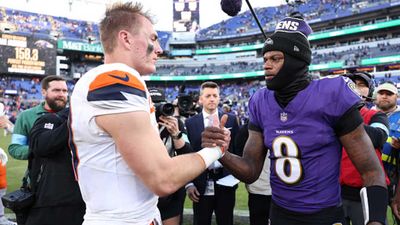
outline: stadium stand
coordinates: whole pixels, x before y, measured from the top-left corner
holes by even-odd
[[[311,72],[315,77],[331,74],[339,74],[349,70],[360,69],[373,73],[378,84],[389,80],[400,84],[400,58],[398,54],[400,46],[400,0],[370,0],[356,1],[310,0],[305,4],[295,7],[284,5],[277,7],[255,8],[256,13],[267,34],[273,30],[276,22],[286,15],[297,10],[307,19],[315,32],[309,37],[313,50]],[[198,84],[202,80],[217,79],[221,83],[223,98],[231,103],[232,108],[237,111],[246,112],[246,99],[258,88],[263,87],[262,57],[260,53],[264,40],[250,12],[246,11],[236,16],[196,32],[195,43],[180,46],[174,38],[172,33],[167,31],[158,31],[160,43],[165,51],[163,59],[159,60],[157,72],[148,77],[149,85],[165,87],[168,100],[173,101],[180,93],[180,87],[183,83],[186,87],[185,94],[195,95]],[[1,33],[25,36],[34,36],[53,39],[57,42],[57,73],[69,79],[69,89],[73,89],[74,81],[90,69],[102,63],[101,47],[98,42],[99,38],[98,26],[92,22],[75,20],[0,7],[0,20],[3,25]],[[23,109],[37,103],[41,99],[39,82],[40,76],[10,73],[1,70],[2,78],[0,85],[0,98],[7,102],[17,101],[18,105],[9,106],[10,111]],[[67,47],[62,47],[64,42]]]

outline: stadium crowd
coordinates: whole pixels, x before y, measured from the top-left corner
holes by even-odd
[[[338,1],[332,0],[312,0],[307,2],[307,4],[299,6],[296,10],[303,14],[306,20],[312,24],[314,20],[317,22],[325,21],[355,14],[373,9],[375,10],[380,7],[382,8],[386,7],[391,3],[398,1],[396,0],[366,0],[362,1],[350,0],[342,0]],[[249,10],[232,18],[230,18],[220,23],[211,26],[205,29],[200,30],[196,38],[199,40],[204,40],[216,38],[220,38],[254,34],[259,32],[256,22],[253,19]],[[265,24],[264,29],[266,32],[270,32],[274,29],[276,22],[290,13],[292,9],[290,5],[282,5],[277,7],[272,7],[256,8],[255,11],[260,18],[261,24]]]
[[[0,82],[0,101],[5,104],[5,112],[8,116],[12,116],[14,117],[24,110],[31,108],[39,104],[43,99],[43,98],[40,92],[40,82],[38,78],[34,78],[30,80],[27,78],[7,77],[3,77]],[[255,80],[257,81],[231,82],[225,82],[220,85],[221,91],[221,103],[220,108],[224,104],[228,105],[233,112],[240,117],[240,121],[244,121],[248,118],[247,109],[247,105],[246,103],[248,99],[255,91],[264,86],[265,82]],[[165,91],[166,101],[171,103],[179,97],[179,95],[183,94],[193,96],[194,101],[198,100],[198,86],[194,84],[190,85],[185,85],[185,91],[181,93],[179,84],[175,86],[153,85],[149,87],[160,88]],[[67,80],[68,93],[72,93],[76,81],[72,80]],[[198,102],[194,102],[195,105]]]

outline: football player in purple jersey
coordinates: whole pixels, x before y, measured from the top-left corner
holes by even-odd
[[[266,39],[263,50],[265,77],[267,81],[267,87],[259,90],[249,99],[249,137],[245,146],[242,158],[227,152],[220,161],[236,177],[246,183],[252,183],[259,177],[267,151],[264,149],[269,149],[271,162],[270,179],[272,190],[271,225],[296,225],[300,224],[315,225],[325,225],[342,224],[344,218],[340,192],[339,175],[342,145],[346,149],[347,153],[362,176],[363,186],[360,193],[363,204],[365,224],[384,224],[386,219],[387,199],[387,190],[384,173],[375,154],[373,146],[363,126],[363,120],[359,111],[361,99],[354,89],[354,83],[345,77],[328,77],[318,80],[311,80],[308,75],[308,68],[311,62],[311,51],[307,36],[313,31],[301,17],[288,17],[277,24],[275,32]],[[218,128],[207,128],[202,135],[203,146],[223,145],[223,130]]]

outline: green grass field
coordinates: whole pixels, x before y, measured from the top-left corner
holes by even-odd
[[[7,176],[8,188],[7,186],[8,191],[13,191],[21,186],[21,180],[24,174],[27,167],[27,161],[13,159],[13,158],[9,156],[9,160],[7,164]],[[248,210],[247,203],[248,199],[247,192],[243,183],[240,183],[238,189],[236,193],[236,201],[235,210]],[[0,129],[0,147],[4,149],[8,154],[7,148],[9,144],[11,139],[11,135],[3,136],[3,130]],[[242,218],[238,221],[240,219],[235,219],[235,225],[242,225],[247,224],[247,220]],[[186,197],[185,204],[185,209],[192,209],[192,201]],[[388,225],[394,224],[392,216],[388,207]],[[184,225],[190,224],[191,218],[185,218]],[[11,213],[10,212],[7,208],[5,213]]]
[[[27,167],[27,161],[23,160],[17,160],[9,156],[9,160],[7,164],[7,178],[8,188],[7,186],[8,191],[12,191],[15,190],[20,187],[22,183],[21,180],[24,175],[25,171]],[[0,147],[4,149],[7,154],[8,154],[8,150],[7,149],[11,139],[11,134],[7,135],[8,136],[3,136],[3,130],[0,129]]]

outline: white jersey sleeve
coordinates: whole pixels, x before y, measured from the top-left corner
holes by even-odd
[[[87,92],[87,101],[96,109],[94,112],[94,116],[100,115],[134,111],[145,111],[150,112],[150,106],[146,86],[143,80],[136,71],[110,69],[112,70],[101,71],[90,83]]]

